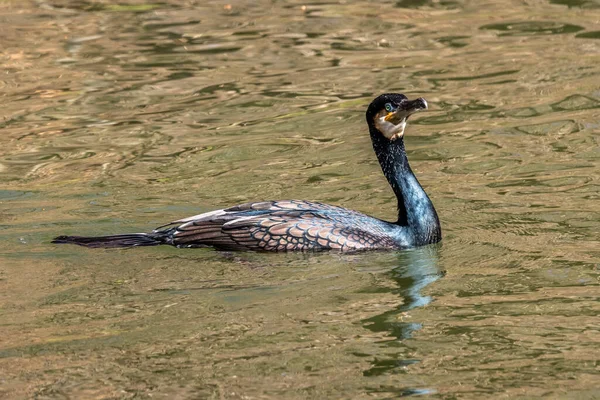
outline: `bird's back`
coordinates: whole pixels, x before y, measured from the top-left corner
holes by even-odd
[[[316,251],[332,249],[343,251],[352,251],[374,249],[387,249],[400,247],[391,234],[391,224],[355,211],[322,203],[299,200],[285,200],[248,203],[179,220],[153,232],[167,235],[167,243],[180,247],[198,247],[211,246],[222,249],[266,251]]]

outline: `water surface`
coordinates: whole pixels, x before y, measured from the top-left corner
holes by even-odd
[[[270,2],[162,1],[157,3],[64,0],[32,1],[0,1],[1,116],[0,123],[0,395],[9,398],[65,399],[70,398],[387,399],[414,395],[442,399],[599,398],[600,365],[600,150],[600,39],[596,1],[510,1]],[[431,111],[414,117],[406,132],[410,163],[435,204],[443,224],[443,244],[397,253],[295,255],[236,254],[162,247],[109,251],[48,244],[58,234],[101,234],[147,230],[171,220],[250,200],[301,198],[342,205],[386,219],[394,219],[394,198],[372,152],[363,115],[372,97],[390,90],[427,98]]]

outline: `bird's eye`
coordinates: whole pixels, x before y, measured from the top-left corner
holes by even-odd
[[[385,106],[386,111],[388,112],[392,112],[394,108],[392,104],[390,103],[386,103]]]

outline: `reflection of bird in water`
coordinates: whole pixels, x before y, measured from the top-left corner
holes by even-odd
[[[432,301],[432,297],[422,295],[421,291],[427,286],[444,276],[445,272],[440,270],[438,264],[438,251],[440,246],[430,246],[419,249],[415,249],[395,254],[398,258],[395,262],[398,266],[389,272],[389,276],[398,286],[390,292],[400,295],[403,303],[396,308],[370,318],[361,321],[365,328],[374,332],[387,332],[393,338],[389,341],[380,342],[395,350],[395,356],[391,358],[387,357],[376,357],[369,369],[363,373],[367,376],[380,375],[418,362],[418,360],[406,358],[409,354],[403,353],[397,354],[403,340],[411,338],[416,331],[422,328],[422,324],[417,321],[411,321],[410,311],[428,304]],[[414,389],[406,389],[407,394],[423,394],[422,390]]]
[[[374,149],[384,173],[398,200],[398,220],[392,224],[342,207],[300,200],[259,202],[243,204],[222,210],[218,210],[182,219],[163,226],[150,233],[139,233],[97,237],[61,236],[54,239],[53,243],[71,243],[89,247],[116,247],[149,246],[165,244],[181,247],[212,247],[227,250],[284,251],[315,251],[333,249],[344,251],[371,249],[403,249],[434,243],[441,240],[441,231],[438,217],[432,203],[414,175],[409,165],[405,149],[403,136],[407,120],[413,113],[427,108],[427,102],[421,98],[410,101],[403,94],[383,94],[375,99],[368,107],[366,117]]]

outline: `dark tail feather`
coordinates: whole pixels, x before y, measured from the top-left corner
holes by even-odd
[[[59,243],[74,244],[91,248],[118,248],[144,246],[153,246],[166,243],[166,236],[159,233],[134,233],[132,234],[125,234],[106,236],[93,237],[71,236],[59,236],[53,239],[51,243]]]

